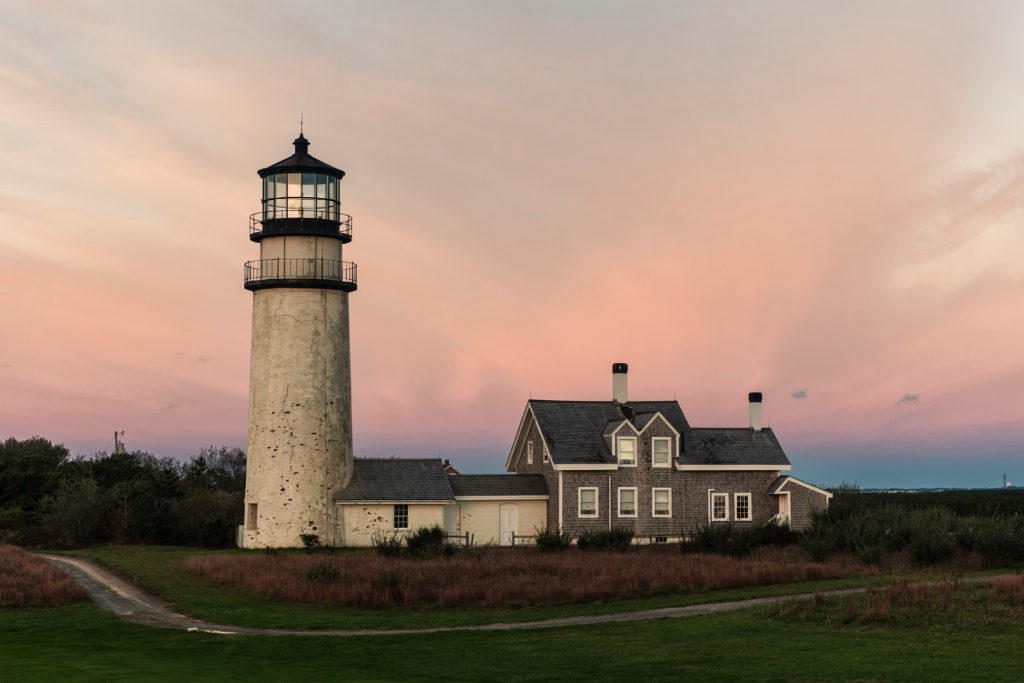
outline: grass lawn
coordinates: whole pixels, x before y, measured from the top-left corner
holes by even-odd
[[[889,577],[860,577],[728,590],[704,591],[585,604],[513,609],[349,609],[285,603],[226,588],[182,570],[180,565],[189,557],[205,553],[241,553],[253,551],[208,551],[176,547],[130,546],[111,546],[68,553],[93,560],[136,579],[142,587],[165,600],[174,611],[216,622],[240,626],[299,629],[404,628],[537,620],[569,616],[613,613],[816,591],[888,583]]]
[[[1024,662],[1019,629],[989,628],[966,630],[942,626],[920,629],[868,626],[837,626],[810,620],[777,618],[753,611],[671,620],[501,633],[453,633],[344,638],[313,637],[223,636],[148,628],[123,622],[85,602],[71,607],[40,609],[0,609],[0,659],[4,681],[259,681],[466,681],[489,682],[666,680],[863,681],[1018,681],[1024,678]]]

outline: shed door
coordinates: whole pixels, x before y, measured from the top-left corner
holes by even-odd
[[[513,535],[517,530],[517,506],[513,504],[507,504],[500,507],[500,513],[499,521],[500,525],[499,532],[499,545],[512,545],[513,541]]]
[[[784,523],[790,523],[790,496],[788,492],[785,492],[779,495],[779,514],[780,520]]]
[[[459,535],[459,505],[446,505],[444,508],[444,526],[446,534],[450,537]]]

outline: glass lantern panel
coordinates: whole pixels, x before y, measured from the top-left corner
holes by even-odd
[[[275,178],[276,189],[275,196],[279,198],[287,197],[287,174],[279,174],[274,176]]]

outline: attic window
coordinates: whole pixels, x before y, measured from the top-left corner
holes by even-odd
[[[655,467],[668,467],[670,463],[671,438],[667,437],[654,437],[652,440],[652,465]]]
[[[550,462],[550,458],[549,453],[545,447],[544,451],[543,452],[543,462],[546,463]]]
[[[619,466],[636,466],[636,437],[619,437],[617,440],[617,446],[618,462]]]
[[[532,439],[531,441],[527,442],[527,464],[533,465],[533,455],[534,447]]]

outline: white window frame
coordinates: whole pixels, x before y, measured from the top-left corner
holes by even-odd
[[[634,487],[620,487],[617,489],[618,497],[618,517],[623,518],[636,518],[638,514],[639,501],[638,500],[638,489]],[[622,512],[622,491],[632,491],[633,495],[633,511],[631,514]]]
[[[752,497],[750,493],[734,493],[734,519],[737,521],[752,521]],[[745,517],[740,517],[739,504],[740,498],[746,498],[747,506],[747,513]]]
[[[653,437],[651,444],[651,455],[652,467],[663,468],[667,468],[671,466],[672,460],[672,441],[671,437]],[[660,442],[666,442],[666,460],[663,464],[656,461],[656,444]]]
[[[578,517],[584,519],[594,519],[599,517],[599,489],[596,487],[580,487],[578,490]],[[593,513],[584,514],[582,506],[583,491],[592,491],[594,495],[594,504]]]
[[[532,440],[527,442],[527,464],[532,466],[533,462],[534,449],[533,442]]]
[[[408,530],[410,527],[410,506],[407,504],[394,504],[393,509],[393,530],[399,531],[400,530]],[[399,516],[399,507],[404,508],[405,526],[398,526]]]
[[[636,467],[638,458],[637,447],[637,439],[634,435],[629,437],[617,437],[616,444],[616,453],[619,467]],[[632,446],[633,462],[624,463],[622,460],[622,444],[626,442],[631,442]]]
[[[661,487],[652,489],[652,517],[659,518],[672,518],[672,492],[671,488],[666,488]],[[667,514],[657,512],[656,498],[656,494],[663,491],[667,492],[668,504],[668,510]]]
[[[711,508],[711,518],[713,522],[729,521],[729,493],[712,493]],[[716,516],[716,508],[715,504],[716,500],[722,500],[722,509],[724,516],[720,517]]]

